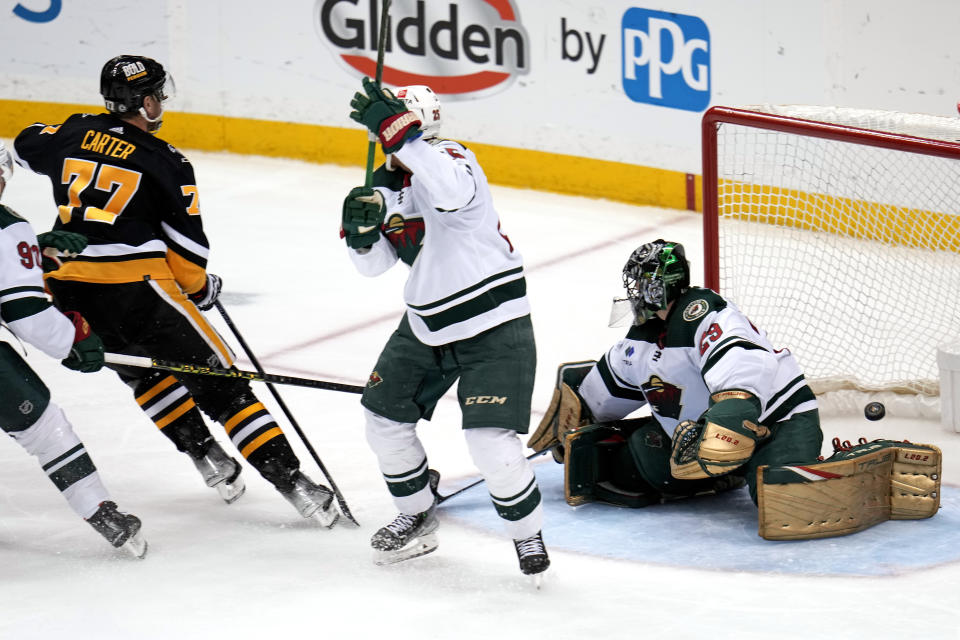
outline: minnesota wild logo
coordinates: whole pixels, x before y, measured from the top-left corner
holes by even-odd
[[[423,220],[419,218],[407,220],[398,214],[392,214],[387,221],[383,230],[395,247],[417,246],[421,244],[423,236],[425,232],[425,226]]]
[[[706,314],[709,309],[708,303],[702,299],[696,299],[688,304],[684,310],[682,315],[684,320],[689,321],[699,318]]]
[[[373,370],[370,375],[366,386],[371,388],[377,386],[384,381],[381,378],[376,370]]]
[[[400,214],[391,214],[383,226],[384,233],[393,246],[399,258],[408,265],[412,265],[421,247],[425,233],[425,225],[422,218],[404,219]]]
[[[682,389],[663,380],[656,375],[652,375],[641,387],[647,400],[656,413],[662,416],[675,419],[679,419],[682,407],[681,401]]]

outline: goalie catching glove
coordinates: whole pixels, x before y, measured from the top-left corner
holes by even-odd
[[[386,212],[385,202],[381,193],[370,187],[356,187],[350,191],[343,204],[341,229],[340,234],[350,248],[361,249],[372,246],[379,239],[381,226],[384,220]]]
[[[364,93],[356,92],[350,104],[354,110],[350,113],[350,118],[365,126],[379,139],[385,154],[392,154],[399,150],[408,139],[413,139],[421,135],[421,121],[403,102],[395,97],[389,90],[381,88],[367,76],[363,80]]]
[[[671,475],[678,479],[695,479],[719,476],[734,470],[748,461],[753,454],[757,443],[770,435],[769,428],[757,423],[760,413],[760,404],[756,397],[746,391],[730,390],[714,393],[711,397],[711,407],[695,422],[687,420],[678,425],[673,435],[670,462]]]

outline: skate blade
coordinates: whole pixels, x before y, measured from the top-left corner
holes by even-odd
[[[374,564],[378,566],[383,566],[397,563],[426,555],[437,549],[438,545],[437,534],[431,533],[422,536],[412,541],[407,547],[394,551],[382,551],[376,550],[374,556]]]
[[[125,542],[121,547],[125,551],[140,559],[144,558],[148,549],[148,544],[139,531],[138,531]]]
[[[319,508],[307,517],[316,521],[329,530],[338,522],[340,515],[332,503],[330,508],[326,510]]]
[[[535,590],[540,591],[544,582],[546,571],[544,571],[536,574],[533,574],[529,576],[531,583],[535,589]]]
[[[221,482],[214,485],[220,496],[226,504],[231,504],[244,495],[246,487],[242,479],[238,477],[233,483]]]

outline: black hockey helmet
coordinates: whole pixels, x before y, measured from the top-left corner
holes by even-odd
[[[102,69],[100,81],[100,91],[105,101],[108,112],[124,114],[137,112],[143,105],[144,96],[152,95],[162,102],[173,96],[174,89],[172,79],[165,71],[162,65],[153,59],[142,56],[130,55],[121,55],[108,60]]]
[[[677,298],[690,287],[690,269],[682,244],[658,239],[653,242],[642,245],[633,252],[623,268],[623,282],[637,318],[645,318],[657,311],[666,309],[669,303]]]

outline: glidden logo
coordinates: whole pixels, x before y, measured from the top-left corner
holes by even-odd
[[[500,91],[508,86],[516,77],[529,71],[529,39],[521,23],[513,0],[398,0],[391,3],[384,58],[383,83],[389,86],[424,84],[430,86],[436,93],[455,98]],[[342,62],[358,75],[375,76],[376,68],[380,0],[317,0],[315,7],[316,26],[321,37],[331,47]]]

